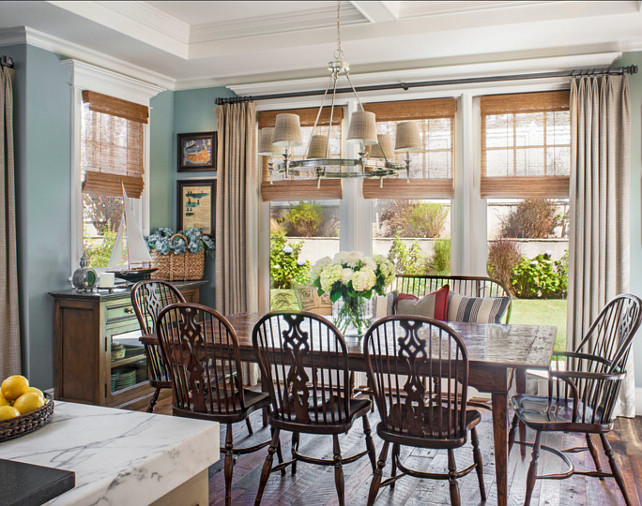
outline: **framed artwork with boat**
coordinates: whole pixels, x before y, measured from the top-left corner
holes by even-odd
[[[216,131],[211,132],[191,133],[186,133],[178,134],[178,172],[201,171],[209,171],[216,170],[216,150],[217,140]]]
[[[207,180],[181,180],[177,181],[177,230],[182,230],[190,228],[195,228],[200,229],[203,234],[214,236],[215,225],[216,179],[209,179]]]

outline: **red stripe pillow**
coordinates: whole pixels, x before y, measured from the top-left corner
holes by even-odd
[[[444,321],[447,320],[448,310],[448,305],[449,285],[445,284],[439,289],[419,299],[415,295],[401,293],[397,297],[395,308],[395,314],[404,315],[422,316]]]

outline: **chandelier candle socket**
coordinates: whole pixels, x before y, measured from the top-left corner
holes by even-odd
[[[385,295],[385,287],[391,283],[395,276],[395,266],[381,254],[368,257],[357,251],[351,252],[340,252],[331,259],[327,257],[320,259],[312,268],[310,273],[311,285],[317,288],[319,296],[327,293],[334,304],[333,311],[337,328],[345,335],[363,335],[371,322],[371,314],[367,314],[371,306],[368,302],[374,294]]]

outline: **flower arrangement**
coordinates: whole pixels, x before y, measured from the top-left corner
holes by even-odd
[[[215,247],[214,241],[208,236],[203,234],[199,229],[193,228],[178,232],[187,239],[187,243],[182,237],[171,237],[175,235],[172,229],[165,227],[161,227],[145,239],[150,250],[154,250],[163,255],[167,255],[171,252],[178,255],[188,252],[193,254],[197,254],[204,250],[206,254],[213,254]]]
[[[340,252],[331,259],[327,257],[321,259],[312,267],[310,275],[312,286],[317,287],[319,296],[327,292],[333,303],[342,300],[343,304],[338,311],[335,323],[341,332],[354,332],[361,336],[369,324],[365,299],[371,299],[372,294],[385,295],[385,287],[391,283],[395,276],[395,266],[381,254],[368,257],[357,251],[351,252]]]

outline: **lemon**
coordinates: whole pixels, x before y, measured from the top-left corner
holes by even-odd
[[[27,393],[32,392],[38,394],[44,401],[45,399],[45,397],[42,391],[39,389],[35,387],[29,387],[25,393]]]
[[[27,392],[14,401],[13,406],[16,409],[21,413],[19,414],[25,414],[33,411],[43,406],[44,404],[44,400],[41,396],[34,392]]]
[[[0,387],[0,390],[2,394],[6,399],[11,401],[16,399],[26,392],[29,387],[28,379],[23,376],[19,375],[14,375],[5,379]]]
[[[1,406],[0,409],[0,421],[5,420],[16,417],[16,416],[20,416],[20,412],[15,408],[11,406],[5,405],[7,406]]]
[[[0,407],[3,406],[8,406],[10,405],[10,401],[8,400],[0,393]]]

